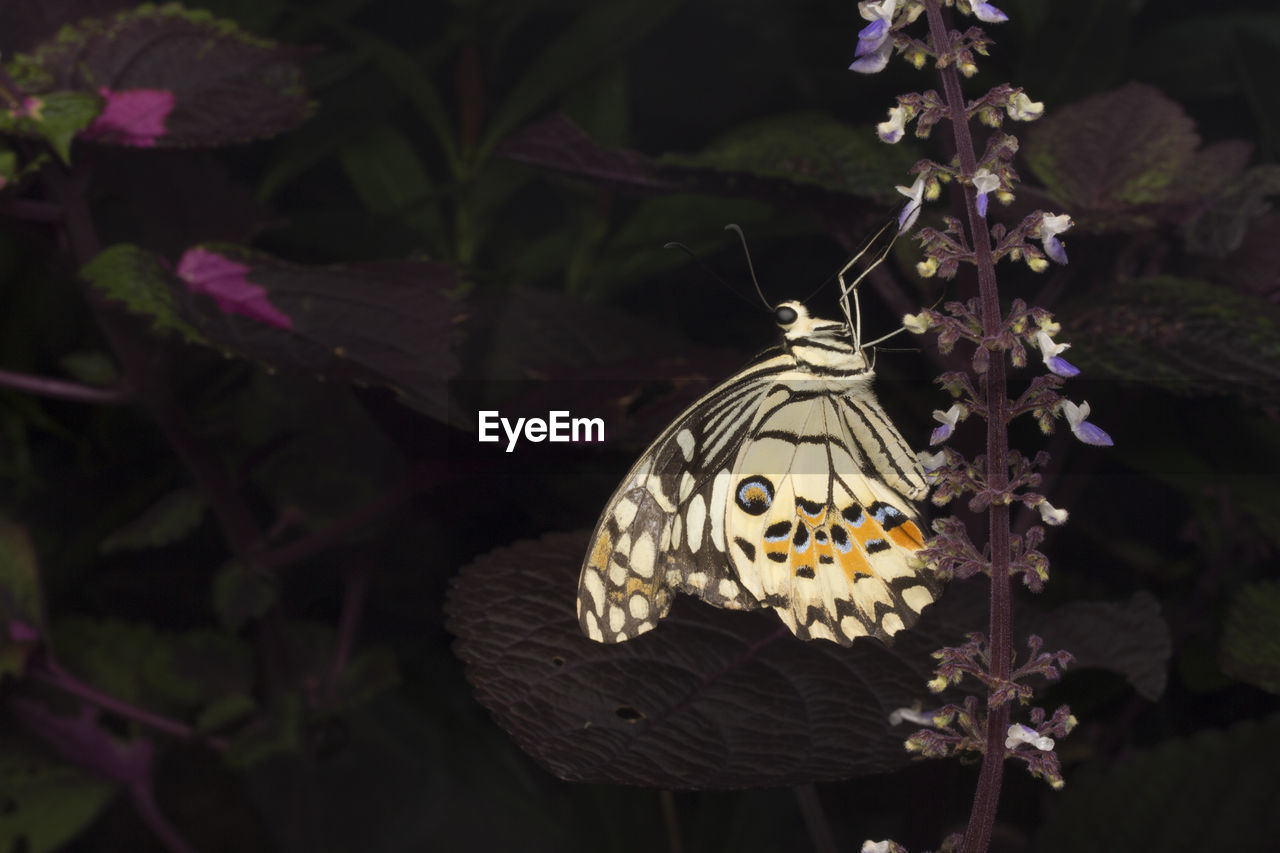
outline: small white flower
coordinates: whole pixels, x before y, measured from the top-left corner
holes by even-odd
[[[896,709],[890,713],[888,720],[891,726],[895,726],[904,722],[910,722],[916,725],[927,726],[933,726],[933,714],[921,711],[918,709],[905,707]]]
[[[949,438],[961,416],[965,414],[965,409],[958,404],[955,404],[945,412],[938,410],[932,412],[933,418],[942,424],[931,433],[930,445],[936,445]]]
[[[1009,100],[1006,106],[1006,111],[1011,119],[1021,121],[1031,121],[1040,118],[1044,111],[1044,103],[1032,101],[1024,92],[1019,92]]]
[[[1056,743],[1052,738],[1040,735],[1036,730],[1021,724],[1014,724],[1009,727],[1005,744],[1006,749],[1013,749],[1020,743],[1027,743],[1042,751],[1052,751]]]
[[[886,68],[893,46],[891,28],[898,0],[881,0],[881,2],[863,2],[859,4],[859,11],[864,19],[871,22],[858,33],[858,45],[855,51],[855,61],[849,66],[850,70],[862,73],[876,73]]]
[[[977,203],[977,208],[979,215],[985,218],[988,205],[988,194],[998,189],[1000,182],[997,176],[984,167],[977,170],[973,177],[973,185],[978,192]]]
[[[892,853],[891,842],[888,840],[882,840],[878,842],[874,842],[870,840],[865,840],[862,846],[860,853]]]
[[[916,179],[912,186],[908,188],[900,185],[896,187],[897,191],[911,199],[901,212],[898,220],[899,232],[904,234],[913,227],[918,217],[921,208],[926,187],[926,182],[922,173]]]
[[[877,134],[882,141],[891,144],[898,142],[903,137],[906,123],[912,117],[911,112],[907,107],[900,105],[890,109],[888,120],[877,125]]]
[[[1001,23],[1008,20],[1007,14],[987,2],[972,2],[973,14],[980,20],[989,23]]]
[[[941,451],[936,453],[918,452],[918,458],[924,470],[928,473],[940,469],[946,462],[946,456],[945,452]]]
[[[1061,404],[1062,411],[1073,434],[1084,443],[1099,446],[1113,446],[1114,443],[1108,434],[1100,428],[1086,420],[1090,412],[1090,405],[1084,400],[1078,405],[1071,401],[1064,399]]]
[[[1052,373],[1065,377],[1072,377],[1079,374],[1080,370],[1059,356],[1072,345],[1065,343],[1055,343],[1047,331],[1039,330],[1035,336],[1036,344],[1041,351],[1044,363]]]
[[[1036,507],[1043,521],[1050,526],[1062,526],[1067,520],[1069,514],[1067,510],[1053,507],[1047,500],[1042,500]]]
[[[1068,262],[1065,249],[1056,235],[1065,231],[1072,227],[1073,223],[1068,214],[1062,214],[1055,216],[1044,213],[1038,229],[1046,255],[1057,263],[1064,264]]]

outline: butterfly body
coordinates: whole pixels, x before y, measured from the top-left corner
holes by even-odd
[[[915,504],[929,490],[920,464],[874,397],[873,372],[849,323],[812,318],[801,304],[788,301],[774,310],[784,340],[693,404],[652,443],[615,492],[596,527],[579,581],[578,616],[583,631],[594,641],[620,642],[652,629],[667,612],[676,591],[691,594],[717,606],[738,609],[771,608],[800,639],[822,638],[848,645],[859,635],[886,638],[911,624],[938,592],[933,576],[912,558],[924,541]]]

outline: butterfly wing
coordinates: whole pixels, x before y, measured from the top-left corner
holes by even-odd
[[[580,625],[587,637],[600,642],[620,642],[652,629],[669,609],[675,591],[684,591],[723,608],[752,609],[762,606],[740,583],[735,565],[726,558],[726,515],[732,466],[780,367],[785,367],[789,357],[771,350],[693,404],[647,449],[613,494],[595,529],[580,575],[577,609]]]
[[[924,542],[914,501],[924,496],[928,488],[918,462],[876,401],[867,382],[836,390],[801,376],[775,385],[763,401],[758,418],[732,466],[732,499],[725,507],[729,554],[739,578],[755,599],[772,608],[801,640],[820,637],[848,645],[858,636],[872,635],[884,640],[916,621],[921,610],[935,598],[940,588],[929,569],[918,567],[912,557]]]

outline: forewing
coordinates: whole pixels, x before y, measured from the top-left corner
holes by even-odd
[[[579,622],[586,636],[601,642],[620,642],[652,629],[668,611],[675,591],[690,593],[720,607],[751,610],[761,605],[739,582],[734,564],[725,556],[725,519],[733,464],[777,372],[788,365],[788,356],[770,352],[690,406],[644,453],[611,498],[598,523],[580,575],[578,605]]]

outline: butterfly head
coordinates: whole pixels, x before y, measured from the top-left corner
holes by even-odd
[[[774,310],[775,320],[783,333],[786,348],[801,365],[825,373],[861,373],[868,370],[866,358],[853,340],[849,325],[845,322],[812,317],[804,305],[794,300],[779,304]]]

